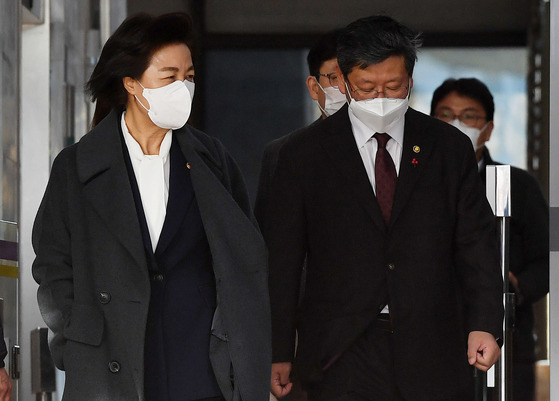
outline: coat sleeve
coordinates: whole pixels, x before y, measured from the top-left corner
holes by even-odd
[[[0,368],[4,368],[5,364],[4,360],[7,355],[7,349],[6,344],[4,340],[3,326],[3,322],[0,321]]]
[[[51,352],[55,363],[58,368],[63,369],[62,353],[65,342],[63,331],[71,313],[74,295],[73,290],[73,274],[71,252],[71,237],[68,222],[68,201],[67,174],[69,162],[67,150],[62,152],[56,159],[53,165],[48,185],[34,223],[32,238],[32,243],[36,256],[32,268],[33,277],[39,285],[37,297],[40,311],[45,322],[54,335],[50,343]]]
[[[497,244],[496,221],[487,200],[482,182],[479,178],[474,154],[469,143],[462,143],[463,146],[460,177],[458,181],[457,202],[457,222],[455,232],[455,262],[465,307],[465,328],[468,333],[472,331],[484,331],[493,334],[496,339],[502,338],[503,303],[502,298],[503,280],[499,262],[499,252]]]

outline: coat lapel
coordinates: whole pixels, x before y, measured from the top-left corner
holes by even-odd
[[[434,144],[433,137],[426,134],[427,128],[418,117],[418,112],[412,109],[408,109],[405,118],[404,139],[402,155],[399,174],[390,222],[389,226],[392,226],[405,206],[412,192],[415,185],[425,170],[425,166],[432,151]]]
[[[201,143],[191,130],[186,126],[175,132],[183,154],[190,167],[190,175],[196,199],[212,254],[214,270],[217,279],[227,273],[227,268],[236,261],[243,261],[244,268],[248,270],[262,268],[260,257],[266,253],[257,225],[252,215],[248,216],[237,203],[227,188],[229,177],[224,177],[223,172],[231,167],[222,165],[226,160],[217,160],[207,151],[207,146]],[[240,246],[231,246],[232,241]],[[215,151],[221,151],[216,146]]]
[[[329,118],[332,123],[326,126],[327,133],[321,143],[328,155],[333,161],[339,180],[348,185],[358,201],[380,229],[385,231],[386,227],[380,209],[372,188],[360,154],[357,148],[351,127],[346,105],[346,112],[340,112]]]
[[[79,178],[83,185],[85,195],[100,218],[139,265],[147,269],[140,228],[132,192],[122,152],[121,133],[119,126],[120,122],[120,113],[114,111],[89,133],[81,139],[77,151],[77,168]]]

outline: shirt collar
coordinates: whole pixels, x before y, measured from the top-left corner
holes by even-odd
[[[128,149],[130,156],[138,160],[142,160],[146,158],[153,158],[158,156],[163,159],[163,162],[166,162],[170,149],[172,142],[172,130],[170,130],[166,133],[164,138],[160,146],[159,155],[145,155],[142,150],[139,144],[130,133],[126,125],[125,120],[125,112],[123,112],[121,119],[121,126],[126,145]]]
[[[357,146],[360,148],[364,146],[366,142],[370,140],[376,132],[375,132],[368,127],[355,116],[352,112],[350,108],[348,108],[348,113],[353,132]],[[391,128],[386,133],[401,146],[403,146],[404,131],[405,119],[405,115],[404,117],[395,122]]]

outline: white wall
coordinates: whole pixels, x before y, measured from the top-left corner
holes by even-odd
[[[43,24],[24,28],[22,35],[21,70],[20,161],[21,186],[20,201],[20,318],[21,373],[19,401],[31,401],[36,399],[31,392],[30,332],[35,328],[45,326],[39,312],[36,299],[37,285],[31,276],[31,267],[34,255],[31,245],[31,234],[33,221],[46,186],[50,169],[49,148],[49,50],[50,46],[49,23],[49,0],[45,0],[45,20]]]

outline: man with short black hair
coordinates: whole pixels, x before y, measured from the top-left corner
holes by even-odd
[[[273,354],[271,390],[278,398],[290,392],[292,371],[303,383],[312,401],[355,400],[469,400],[473,400],[473,365],[485,371],[499,358],[500,350],[496,340],[502,336],[502,286],[494,217],[486,200],[469,141],[452,126],[408,108],[408,99],[413,83],[412,74],[420,41],[416,33],[387,16],[373,16],[350,23],[338,38],[338,87],[349,103],[333,116],[293,133],[280,150],[263,232],[269,249],[269,281],[272,310]],[[299,299],[299,277],[305,259],[307,273],[303,299]],[[296,332],[298,343],[295,355]]]
[[[518,401],[530,401],[534,400],[535,382],[534,364],[536,359],[535,355],[534,322],[533,304],[549,292],[549,208],[538,183],[528,172],[511,166],[511,204],[509,260],[511,290],[515,292],[515,326],[513,334],[513,400]],[[493,161],[485,144],[490,139],[494,126],[494,113],[495,107],[492,94],[484,83],[475,78],[463,78],[459,79],[448,79],[435,90],[431,105],[431,115],[455,126],[469,137],[475,150],[480,175],[484,183],[486,179],[486,165],[500,164]]]
[[[336,70],[337,62],[336,53],[337,39],[341,30],[334,30],[322,36],[320,39],[310,50],[307,57],[307,62],[309,70],[309,75],[306,82],[311,98],[317,102],[322,114],[323,119],[337,112],[346,102],[346,98],[339,90]]]

